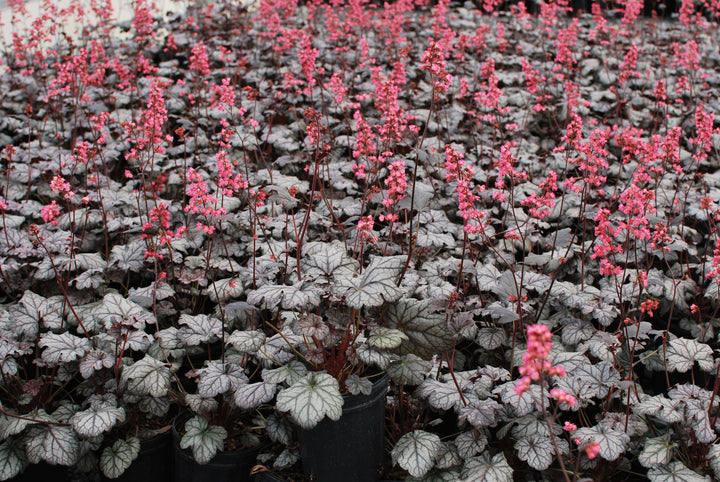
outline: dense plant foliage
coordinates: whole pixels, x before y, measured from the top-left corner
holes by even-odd
[[[3,54],[0,177],[0,375],[0,481],[42,461],[117,478],[138,454],[140,440],[164,428],[180,406],[191,412],[180,442],[203,464],[223,449],[272,443],[258,461],[273,470],[289,469],[299,458],[294,429],[341,417],[344,393],[369,393],[376,376],[386,371],[393,379],[387,401],[388,474],[413,480],[500,480],[544,476],[562,480],[646,477],[652,480],[707,480],[720,475],[718,335],[720,299],[720,172],[718,3],[684,1],[674,19],[641,18],[642,1],[630,0],[574,14],[562,0],[540,2],[532,16],[522,3],[403,0],[377,5],[364,0],[308,2],[261,0],[251,6],[220,1],[179,14],[159,15],[148,0],[135,0],[133,21],[117,25],[106,1],[45,3],[47,13],[13,34]],[[21,1],[12,1],[12,25],[28,15]],[[73,20],[81,31],[64,30]]]

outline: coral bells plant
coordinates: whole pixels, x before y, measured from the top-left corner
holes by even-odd
[[[429,480],[597,479],[702,480],[720,477],[719,412],[720,206],[717,5],[682,2],[675,18],[650,2],[622,1],[617,10],[595,2],[590,13],[573,12],[566,0],[524,4],[391,1],[379,6],[363,0],[331,3],[259,0],[250,6],[224,0],[163,16],[150,1],[134,1],[129,21],[117,23],[104,2],[58,0],[33,20],[22,2],[9,1],[0,82],[0,359],[0,480],[8,480],[43,461],[66,468],[72,480],[121,476],[141,454],[143,440],[170,427],[172,416],[182,411],[181,445],[203,464],[229,448],[262,447],[257,464],[280,475],[300,472],[297,432],[341,417],[346,398],[371,393],[376,380],[391,378],[385,399],[386,479]]]

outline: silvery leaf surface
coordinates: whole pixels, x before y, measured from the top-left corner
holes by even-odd
[[[457,436],[454,441],[458,451],[459,456],[463,459],[468,459],[484,451],[487,445],[488,440],[486,435],[475,430],[468,430]]]
[[[411,353],[425,359],[430,359],[433,355],[442,353],[451,347],[454,341],[453,335],[446,323],[443,314],[432,313],[428,311],[433,300],[418,300],[410,298],[404,298],[390,304],[385,313],[384,320],[388,327],[402,331],[409,339],[403,340],[399,347],[393,351],[401,355]]]
[[[222,427],[209,424],[205,418],[199,416],[195,416],[187,421],[185,425],[185,433],[182,438],[179,446],[184,449],[190,448],[196,461],[200,464],[205,464],[212,460],[218,451],[222,451],[224,446],[224,441],[227,436],[227,431]]]
[[[103,368],[110,368],[114,366],[115,362],[115,357],[102,350],[93,349],[86,353],[80,362],[79,368],[81,375],[85,378],[89,378],[93,373],[102,369]]]
[[[391,453],[393,464],[399,465],[410,473],[413,477],[422,477],[434,466],[436,458],[439,453],[442,443],[440,439],[437,435],[421,430],[416,430],[402,436],[394,446]]]
[[[154,315],[139,305],[116,293],[109,293],[104,297],[102,302],[92,312],[97,324],[105,326],[107,329],[111,329],[115,323],[125,326],[132,326],[137,329],[143,330],[146,324],[154,324],[156,321]]]
[[[461,477],[462,482],[509,482],[513,480],[513,470],[508,463],[502,451],[491,457],[487,451],[477,456],[466,460],[461,473]]]
[[[507,334],[504,328],[498,327],[485,327],[479,329],[476,338],[477,343],[483,348],[487,350],[493,350],[500,347],[504,343],[507,338]]]
[[[647,475],[648,479],[652,482],[711,482],[712,479],[708,476],[703,476],[685,466],[681,461],[675,461],[665,465],[655,466],[649,469]]]
[[[227,363],[223,363],[219,361],[210,361],[206,367],[196,371],[199,376],[198,385],[198,392],[202,397],[211,398],[219,394],[223,394],[229,391],[238,389],[241,385],[248,383],[248,379],[244,372],[243,368],[239,364]]]
[[[21,473],[28,463],[27,459],[25,455],[25,451],[18,440],[8,439],[0,444],[0,480],[9,480]]]
[[[114,442],[112,446],[106,447],[102,452],[100,459],[100,468],[105,476],[110,479],[114,479],[120,477],[127,469],[137,457],[140,451],[140,440],[136,437],[131,437],[127,440],[119,439]]]
[[[402,297],[404,291],[396,285],[397,281],[406,261],[406,256],[377,256],[372,258],[368,267],[363,270],[362,274],[356,277],[344,277],[336,279],[334,291],[338,296],[344,296],[345,302],[348,306],[358,309],[366,307],[375,307],[387,302],[395,301]]]
[[[139,395],[150,395],[154,397],[160,397],[166,395],[170,385],[170,370],[168,366],[156,359],[146,355],[145,357],[129,366],[124,367],[121,378],[123,382],[127,384],[127,389],[132,393]]]
[[[301,282],[295,285],[286,285],[268,284],[261,286],[257,289],[249,292],[247,296],[247,302],[258,307],[263,306],[273,309],[280,307],[288,310],[293,309],[297,310],[315,308],[320,302],[320,297],[318,292],[311,285]]]
[[[287,383],[288,385],[292,385],[305,376],[308,372],[307,367],[294,359],[287,364],[277,368],[271,369],[264,369],[262,372],[262,377],[264,381],[271,383]]]
[[[84,437],[96,437],[108,431],[118,423],[122,423],[125,419],[125,410],[121,407],[106,406],[96,407],[91,406],[85,410],[75,413],[70,420],[70,422],[77,433]]]
[[[186,346],[196,346],[202,343],[209,343],[221,337],[223,328],[222,321],[214,317],[204,314],[195,315],[181,314],[179,321],[180,327],[177,332],[177,338]]]
[[[519,440],[513,445],[520,459],[527,462],[529,466],[537,470],[543,471],[549,467],[553,460],[555,452],[551,439],[548,437],[537,435],[532,435]]]
[[[226,339],[226,343],[231,345],[241,353],[255,353],[265,342],[266,336],[262,331],[256,330],[235,330]]]
[[[407,354],[393,360],[387,368],[387,372],[396,383],[410,385],[419,385],[425,378],[425,376],[432,366],[432,362],[424,360],[413,354]]]
[[[278,410],[289,413],[300,426],[305,429],[314,428],[325,416],[336,422],[342,414],[343,398],[340,393],[339,384],[335,378],[325,373],[310,372],[291,386],[279,392],[277,396],[276,406]]]
[[[244,384],[236,388],[234,395],[235,404],[242,409],[246,409],[255,408],[264,403],[270,402],[273,398],[277,390],[277,385],[273,383],[263,382]]]
[[[583,427],[574,432],[573,437],[580,439],[582,445],[594,442],[599,443],[599,455],[606,460],[611,461],[618,459],[625,451],[631,438],[624,432],[617,430],[605,428],[601,425],[597,425],[593,427]]]
[[[92,344],[89,339],[82,337],[76,336],[68,332],[58,334],[51,332],[45,332],[40,337],[39,346],[45,348],[42,353],[42,359],[49,364],[53,365],[70,362],[82,357],[92,349]]]
[[[379,349],[393,349],[398,347],[404,341],[410,340],[409,338],[403,331],[391,328],[377,327],[372,330],[370,335],[368,338],[368,343],[372,346]]]
[[[460,408],[463,404],[461,394],[456,386],[453,382],[444,383],[432,378],[427,378],[420,384],[415,393],[419,397],[425,398],[432,407],[442,410],[448,410],[454,407]],[[465,380],[458,380],[461,389],[466,388],[472,384]]]
[[[274,442],[286,445],[290,444],[293,435],[292,428],[286,421],[285,418],[279,418],[276,414],[272,414],[266,418],[266,430],[269,438]]]
[[[346,385],[350,394],[357,395],[370,395],[372,391],[372,382],[368,379],[364,377],[361,377],[356,374],[351,374],[346,381]]]
[[[677,371],[681,373],[685,373],[692,368],[696,361],[702,370],[706,372],[712,371],[714,364],[713,351],[709,346],[694,339],[677,338],[670,341],[666,349],[665,358],[667,362],[667,367],[669,371]]]
[[[660,436],[646,439],[642,450],[638,456],[638,460],[643,467],[650,468],[654,466],[663,465],[667,464],[672,458],[675,450],[675,444],[671,442],[669,436]]]

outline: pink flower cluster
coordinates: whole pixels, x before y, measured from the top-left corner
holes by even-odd
[[[206,47],[202,41],[193,46],[192,50],[192,54],[190,57],[190,70],[198,74],[203,77],[208,77],[211,72],[210,70]]]
[[[466,233],[482,233],[485,228],[486,211],[482,211],[475,208],[475,203],[481,198],[474,193],[471,185],[473,178],[473,168],[469,165],[465,165],[464,159],[464,155],[453,150],[450,145],[446,145],[445,148],[446,159],[445,163],[446,177],[447,182],[457,181],[457,187],[460,215],[465,220],[464,229]],[[479,190],[484,192],[484,185]]]
[[[384,181],[384,183],[387,187],[387,198],[383,199],[382,204],[386,207],[391,207],[394,203],[407,196],[406,190],[408,189],[405,166],[405,162],[398,160],[389,165],[390,174]]]
[[[208,185],[202,178],[201,174],[191,167],[187,172],[187,182],[188,180],[187,195],[191,197],[184,209],[187,212],[199,214],[208,218],[216,218],[227,213],[224,207],[217,208],[217,198],[208,193]],[[205,232],[208,234],[212,234],[216,228],[212,225],[204,224],[198,221],[197,225],[197,229]]]
[[[445,70],[446,64],[442,47],[438,42],[432,41],[430,47],[426,49],[421,59],[422,64],[421,69],[430,72],[432,76],[434,89],[439,92],[446,92],[452,81],[452,75]]]
[[[564,377],[565,371],[562,366],[554,366],[548,361],[552,346],[552,334],[546,325],[540,324],[535,324],[527,327],[527,350],[523,355],[523,365],[518,369],[522,377],[515,386],[515,393],[521,395],[528,389],[533,382],[539,381],[545,377],[554,376]],[[577,402],[576,398],[563,390],[555,388],[550,391],[550,395],[560,403],[564,402],[571,407]]]

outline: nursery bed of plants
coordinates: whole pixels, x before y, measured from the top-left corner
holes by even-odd
[[[227,0],[165,16],[145,0],[135,0],[133,21],[117,24],[105,1],[47,3],[46,12],[4,46],[0,93],[0,481],[43,467],[71,480],[113,479],[155,468],[168,468],[152,480],[198,480],[220,456],[246,451],[233,480],[255,473],[336,480],[323,465],[345,455],[366,461],[360,480],[710,480],[720,475],[718,334],[720,298],[720,132],[714,119],[720,108],[719,3],[683,1],[676,15],[643,17],[641,0],[592,5],[591,13],[573,12],[562,0],[538,3],[530,14],[523,3],[402,0],[381,5],[362,0],[297,3],[291,0],[260,0],[250,7]],[[307,446],[320,429],[337,426],[354,435],[349,406],[375,406],[367,458],[335,442],[320,451]],[[176,446],[142,455],[158,436]],[[4,29],[28,14],[17,0]]]

